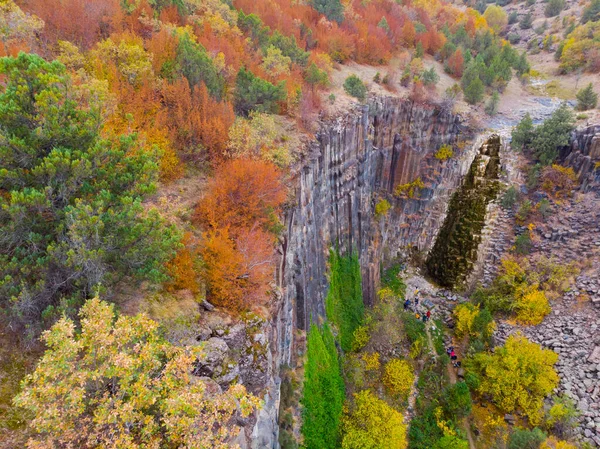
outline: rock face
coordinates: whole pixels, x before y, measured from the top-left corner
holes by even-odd
[[[479,244],[488,213],[488,204],[495,198],[499,188],[498,181],[498,175],[500,164],[500,155],[501,140],[499,135],[493,135],[483,144],[461,186],[452,196],[449,205],[447,216],[426,262],[428,271],[438,284],[445,287],[455,288],[463,285],[477,260]]]
[[[597,170],[595,165],[600,159],[600,125],[596,125],[574,131],[571,137],[571,145],[561,151],[560,157],[562,164],[573,168],[577,174],[583,191],[588,191],[592,189],[597,189],[600,185],[600,170]]]
[[[471,133],[460,117],[432,106],[415,104],[410,101],[388,98],[378,98],[363,106],[359,106],[345,117],[323,125],[294,179],[296,204],[286,215],[286,232],[281,249],[282,256],[277,278],[283,292],[274,339],[279,362],[290,364],[294,353],[294,328],[306,329],[311,321],[324,314],[324,299],[327,289],[327,262],[329,249],[336,245],[342,253],[357,252],[361,264],[365,302],[372,302],[381,262],[396,255],[388,250],[412,247],[422,252],[430,249],[444,218],[449,198],[469,168],[481,143],[468,144]],[[420,177],[425,185],[413,198],[397,198],[392,194],[397,185],[411,182]],[[375,206],[382,198],[394,205],[385,219],[375,217]],[[442,144],[454,145],[454,156],[445,162],[433,156]]]

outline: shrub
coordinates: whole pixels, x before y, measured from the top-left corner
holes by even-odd
[[[394,264],[384,270],[381,281],[383,287],[391,290],[393,294],[401,298],[404,298],[406,291],[406,285],[402,278],[399,274],[401,268],[399,264]]]
[[[488,115],[492,116],[496,115],[498,111],[498,107],[500,99],[499,93],[496,91],[494,91],[488,102],[485,107],[485,111]]]
[[[577,110],[584,111],[595,108],[598,102],[598,94],[594,92],[592,83],[589,83],[586,87],[582,89],[577,93],[576,97],[578,101],[577,106]]]
[[[523,225],[525,224],[527,220],[532,209],[532,204],[530,200],[526,200],[521,203],[519,208],[516,214],[516,220],[518,224]]]
[[[409,183],[403,184],[398,184],[394,190],[394,195],[401,197],[412,199],[420,189],[424,188],[425,186],[420,177]]]
[[[510,434],[508,442],[508,449],[538,449],[540,445],[546,438],[546,434],[538,428],[530,429],[515,428]]]
[[[550,313],[551,309],[549,305],[548,300],[544,292],[535,288],[530,291],[518,297],[515,303],[515,307],[517,311],[517,319],[522,323],[529,325],[536,325],[542,322],[543,318]]]
[[[462,337],[466,335],[470,335],[475,318],[479,312],[477,307],[470,303],[464,303],[456,306],[453,312],[455,323],[455,333],[458,337]]]
[[[511,136],[511,147],[517,150],[521,150],[528,147],[532,143],[534,136],[534,128],[533,121],[529,113],[526,113],[522,120],[519,123],[513,130]]]
[[[540,445],[539,449],[578,449],[576,445],[563,441],[558,440],[554,437],[550,437]]]
[[[362,82],[360,78],[353,74],[345,79],[343,86],[345,91],[350,95],[360,100],[360,101],[364,101],[366,97],[367,89],[363,82]]]
[[[552,17],[558,15],[564,9],[566,4],[564,0],[548,0],[544,11],[547,18],[548,17]]]
[[[449,385],[444,391],[442,398],[442,402],[444,410],[447,415],[451,416],[454,421],[466,417],[471,413],[472,405],[472,401],[469,388],[463,380],[453,385]]]
[[[564,103],[547,119],[535,129],[535,135],[531,145],[534,150],[534,155],[542,165],[549,165],[557,158],[559,148],[569,145],[570,135],[574,128],[575,120],[572,110]]]
[[[352,351],[359,351],[367,345],[370,339],[370,330],[369,326],[365,325],[361,325],[354,330],[353,336]]]
[[[518,198],[518,193],[517,189],[513,186],[511,185],[506,191],[502,197],[501,200],[501,204],[503,208],[508,209],[512,209],[516,203],[516,202]]]
[[[429,87],[434,86],[438,83],[440,78],[436,71],[434,67],[432,67],[432,68],[423,72],[421,76],[421,80],[422,80],[424,85]]]
[[[515,250],[516,254],[521,255],[526,255],[530,253],[532,245],[531,237],[529,232],[525,231],[517,236],[515,240]]]
[[[467,369],[478,376],[480,384],[476,391],[482,394],[489,394],[497,406],[506,413],[510,413],[519,410],[528,417],[531,424],[536,425],[541,422],[544,398],[556,388],[559,378],[553,366],[558,360],[557,354],[550,350],[543,349],[538,345],[531,342],[520,334],[509,336],[504,346],[496,348],[494,354],[484,353],[478,353],[467,363]]]
[[[465,99],[468,103],[473,105],[479,103],[483,98],[485,87],[483,83],[480,78],[475,78],[468,84],[464,90],[464,95]]]
[[[405,449],[407,444],[406,435],[406,426],[403,422],[403,415],[395,410],[369,390],[364,390],[354,395],[354,404],[349,414],[344,417],[344,435],[341,446],[344,449],[386,448],[393,449]]]
[[[570,195],[575,187],[578,179],[574,171],[571,167],[564,167],[557,164],[552,164],[552,166],[544,168],[541,175],[541,188],[548,193],[558,198]]]
[[[376,204],[375,209],[375,216],[379,218],[379,217],[386,216],[388,212],[391,207],[390,203],[385,199],[382,199]]]
[[[532,14],[529,12],[523,16],[522,17],[519,23],[520,28],[524,30],[527,29],[531,29],[533,22]]]
[[[489,26],[497,33],[503,32],[506,27],[508,23],[508,16],[504,10],[501,6],[493,5],[489,5],[484,12],[484,16]]]
[[[558,396],[554,398],[554,402],[547,414],[546,421],[546,425],[551,429],[560,437],[566,437],[570,436],[571,432],[577,425],[577,419],[580,414],[573,400],[567,396]]]
[[[453,155],[454,154],[451,146],[447,144],[443,144],[438,150],[435,154],[435,158],[441,161],[444,161],[450,159]]]
[[[412,367],[407,361],[399,359],[392,359],[386,364],[383,378],[383,382],[389,393],[393,396],[399,398],[403,401],[407,399],[412,387],[414,380],[414,375]]]

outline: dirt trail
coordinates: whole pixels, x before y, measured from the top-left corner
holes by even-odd
[[[467,416],[462,421],[462,426],[466,434],[470,449],[476,449],[473,436],[470,427]],[[437,359],[438,355],[434,347],[431,335],[430,328],[432,322],[428,321],[425,329],[426,331],[428,348],[434,359]],[[447,365],[447,370],[449,377],[451,385],[455,385],[458,379],[453,366],[450,361]]]

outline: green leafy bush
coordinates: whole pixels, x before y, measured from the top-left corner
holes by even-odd
[[[366,97],[367,89],[363,82],[362,82],[360,78],[353,74],[345,79],[343,86],[345,91],[350,95],[360,100],[360,101],[364,101]]]

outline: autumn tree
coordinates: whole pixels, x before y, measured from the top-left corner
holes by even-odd
[[[477,391],[482,394],[489,394],[497,406],[508,413],[518,410],[527,416],[531,424],[535,425],[541,422],[544,398],[551,393],[558,383],[558,376],[553,366],[558,359],[557,354],[550,350],[544,349],[520,335],[512,335],[507,340],[504,346],[496,348],[494,353],[478,353],[467,363],[467,370],[478,377],[478,384]]]
[[[489,5],[484,12],[484,16],[489,26],[497,33],[503,32],[506,27],[508,23],[508,16],[504,10],[501,6],[493,5]]]
[[[353,407],[348,415],[344,417],[343,425],[344,433],[341,448],[348,449],[379,448],[404,449],[409,445],[406,436],[406,428],[402,414],[377,397],[371,390],[364,390],[355,394]]]
[[[344,20],[344,10],[343,6],[339,0],[312,0],[312,5],[319,13],[323,14],[330,20],[340,23]]]
[[[231,237],[227,228],[220,230],[211,230],[206,233],[200,252],[203,263],[202,273],[207,284],[209,300],[217,305],[238,311],[264,302],[266,290],[273,276],[273,236],[263,230],[256,228],[239,230],[236,239]]]
[[[458,78],[462,77],[464,66],[464,59],[462,51],[459,47],[450,57],[447,61],[445,66],[450,74]]]
[[[275,223],[275,214],[284,202],[286,195],[278,169],[271,163],[260,160],[236,159],[224,163],[218,167],[213,178],[209,181],[204,198],[200,202],[196,210],[195,217],[196,222],[208,228],[217,229],[229,228],[234,237],[237,230],[244,228],[249,229],[257,225],[267,229]]]
[[[157,174],[156,152],[143,146],[134,135],[115,136],[109,140],[101,138],[103,97],[94,91],[95,85],[74,85],[64,66],[57,62],[49,63],[38,56],[21,53],[17,58],[0,58],[0,73],[6,81],[0,94],[0,158],[4,167],[0,172],[0,257],[1,297],[8,299],[2,305],[13,309],[13,317],[33,323],[46,308],[58,306],[61,298],[71,298],[71,303],[92,294],[100,286],[109,287],[125,275],[159,282],[166,279],[164,263],[174,255],[180,236],[173,227],[166,225],[156,211],[143,208],[141,201],[144,196],[154,191]]]
[[[79,331],[72,320],[63,318],[42,336],[48,348],[33,373],[25,377],[22,390],[14,400],[15,404],[28,410],[35,416],[29,424],[33,434],[27,447],[34,448],[48,447],[113,448],[185,447],[200,449],[230,447],[228,440],[235,415],[248,416],[258,404],[258,400],[245,392],[244,386],[236,385],[223,394],[192,374],[194,362],[202,347],[176,347],[163,338],[158,324],[142,314],[134,316],[116,316],[114,306],[95,298],[85,303],[80,312],[81,327]]]

